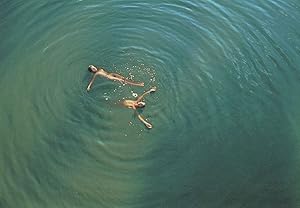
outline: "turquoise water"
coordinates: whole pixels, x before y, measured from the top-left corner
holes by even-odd
[[[0,208],[65,207],[105,208],[120,207],[182,207],[197,208],[226,207],[230,208],[285,207],[289,208],[300,207],[300,129],[300,96],[300,2],[296,0],[204,1],[196,0],[184,1],[180,0],[166,1],[106,0],[102,1],[82,0],[72,1],[2,0],[0,4],[0,67]],[[92,75],[87,70],[89,63],[146,83],[144,88],[125,86],[99,77],[88,94],[85,89]],[[156,85],[158,91],[146,97],[146,107],[142,113],[153,125],[153,129],[147,130],[138,120],[132,111],[117,104],[124,98],[133,99],[133,93],[140,93]]]

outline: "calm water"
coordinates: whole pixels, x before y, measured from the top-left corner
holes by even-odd
[[[142,1],[132,0],[105,0],[101,1],[83,0],[72,1],[2,0],[0,6],[0,195],[0,208],[107,208],[120,207],[129,208],[180,207],[197,208],[255,208],[300,207],[300,96],[300,0],[251,0],[247,1],[157,0]],[[91,75],[86,69],[90,63],[146,83],[144,88],[125,86],[98,77],[90,93],[85,90]],[[133,99],[133,93],[141,93],[153,86],[157,86],[157,92],[146,97],[147,106],[142,113],[155,127],[149,131],[140,123],[131,110],[120,107],[118,103],[124,98]]]

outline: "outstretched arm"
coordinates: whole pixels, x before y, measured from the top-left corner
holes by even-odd
[[[96,73],[95,73],[92,78],[90,82],[87,87],[87,91],[90,91],[92,85],[97,75]]]
[[[156,91],[156,87],[152,87],[151,89],[145,92],[140,96],[137,98],[136,102],[140,102],[143,98],[144,96],[152,92],[155,92]]]
[[[107,77],[109,79],[119,81],[123,83],[129,84],[135,86],[144,86],[144,83],[142,82],[135,82],[128,79],[118,74],[114,73],[110,73]]]
[[[151,129],[153,127],[152,124],[151,124],[144,119],[141,115],[136,112],[139,119],[148,129]]]

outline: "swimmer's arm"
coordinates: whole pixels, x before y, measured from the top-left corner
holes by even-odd
[[[151,124],[144,119],[141,115],[136,112],[137,115],[140,121],[149,129],[151,129],[153,127],[152,124]]]
[[[95,80],[95,79],[97,75],[96,73],[95,73],[92,78],[90,82],[87,87],[87,91],[90,91],[92,85]]]
[[[152,87],[151,89],[145,92],[140,96],[137,98],[136,102],[140,102],[143,98],[144,96],[152,92],[155,92],[156,91],[156,87]]]

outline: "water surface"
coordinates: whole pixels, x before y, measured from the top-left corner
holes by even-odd
[[[300,87],[300,3],[296,0],[280,1],[214,1],[186,0],[163,1],[109,0],[100,1],[85,0],[71,1],[3,0],[0,4],[0,96],[0,208],[29,207],[98,207],[190,207],[244,207],[289,207],[300,207],[299,161]],[[91,75],[86,69],[90,63],[136,80],[145,82],[145,88],[133,87],[98,78],[89,94],[85,90]],[[140,94],[152,86],[157,86],[158,91],[146,97],[147,106],[142,113],[154,125],[152,130],[146,130],[130,109],[121,108],[118,104],[124,98],[133,99],[133,93]]]

